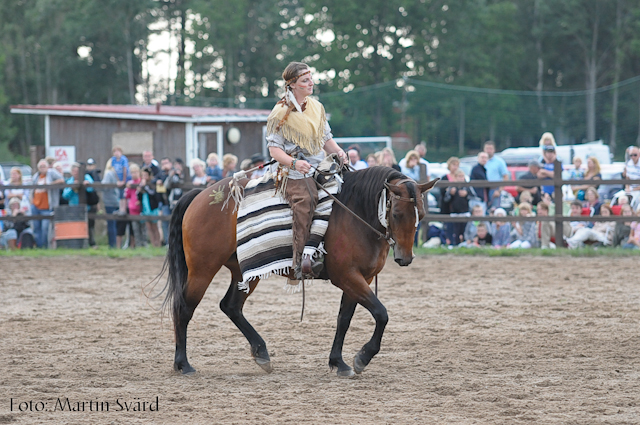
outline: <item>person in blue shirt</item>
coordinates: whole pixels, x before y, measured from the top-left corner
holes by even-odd
[[[207,184],[209,185],[221,180],[222,180],[223,176],[222,170],[219,164],[219,159],[217,153],[210,153],[207,158],[207,167],[205,172],[207,176]]]
[[[542,168],[538,172],[538,179],[553,179],[554,175],[554,168],[557,157],[554,145],[543,145],[543,159]],[[543,196],[543,198],[545,194],[553,198],[554,192],[554,188],[553,184],[547,185],[541,187]]]
[[[62,197],[68,201],[68,205],[79,205],[79,201],[78,188],[68,187],[63,189]],[[73,163],[71,169],[71,177],[65,182],[68,184],[78,183],[78,177],[80,165],[79,163]],[[86,185],[94,182],[94,181],[89,174],[85,174],[84,179],[84,184]],[[90,187],[85,190],[88,192],[92,192],[95,190]]]
[[[417,151],[413,150],[409,150],[405,157],[405,165],[401,165],[401,172],[407,176],[418,182],[420,181],[420,168],[419,161],[420,157]]]
[[[495,155],[496,150],[494,141],[487,141],[484,145],[484,150],[487,154],[488,160],[485,165],[487,181],[504,181],[509,180],[509,172],[505,161],[501,158]],[[497,208],[500,207],[500,200],[501,188],[494,188],[489,190],[489,207],[493,207]]]

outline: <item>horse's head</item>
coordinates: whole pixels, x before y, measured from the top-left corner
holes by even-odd
[[[389,189],[388,212],[388,228],[389,236],[396,242],[393,246],[394,256],[394,260],[401,266],[408,266],[412,261],[414,257],[413,250],[413,244],[418,224],[425,214],[424,204],[422,200],[422,195],[433,187],[439,179],[435,179],[427,183],[417,184],[413,179],[403,179],[390,182],[385,186]]]

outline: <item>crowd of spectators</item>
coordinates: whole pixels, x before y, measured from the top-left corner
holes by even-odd
[[[491,247],[497,249],[553,248],[558,244],[572,248],[582,247],[586,244],[598,246],[618,246],[629,249],[640,249],[640,222],[637,218],[640,201],[640,185],[628,186],[612,200],[600,201],[597,188],[602,176],[597,157],[574,158],[573,167],[569,167],[570,179],[582,182],[569,188],[574,197],[567,209],[575,221],[563,222],[563,241],[555,241],[555,221],[517,220],[500,220],[501,217],[542,217],[553,215],[556,208],[566,209],[567,205],[556,206],[553,184],[536,186],[514,184],[517,195],[513,197],[502,187],[453,186],[436,188],[440,214],[472,218],[464,222],[431,222],[421,231],[423,241],[416,237],[416,242],[428,247]],[[128,219],[107,220],[107,241],[111,248],[133,248],[146,245],[159,246],[167,243],[170,222],[153,217],[169,216],[183,193],[191,187],[206,187],[243,169],[249,178],[260,178],[264,173],[265,158],[258,153],[241,161],[233,154],[226,154],[220,159],[216,153],[210,153],[204,161],[195,157],[187,167],[181,159],[162,158],[158,164],[151,151],[143,151],[141,164],[130,163],[120,147],[115,146],[104,168],[104,176],[91,157],[85,163],[85,176],[78,176],[82,164],[74,163],[66,180],[61,165],[50,158],[41,159],[32,178],[33,189],[15,188],[0,190],[0,209],[3,215],[53,215],[54,208],[60,205],[77,205],[81,202],[77,186],[62,189],[36,188],[41,185],[84,182],[87,211],[132,217]],[[355,170],[376,166],[392,167],[419,182],[430,179],[425,145],[418,144],[398,161],[393,150],[386,148],[362,158],[360,147],[354,146],[347,147],[348,165]],[[489,140],[484,145],[468,175],[462,170],[459,158],[451,157],[446,162],[447,170],[441,180],[462,183],[472,181],[506,182],[510,177],[505,161],[495,154],[495,144]],[[43,248],[54,246],[51,219],[0,222],[0,248],[11,249],[32,246]],[[540,140],[540,157],[529,162],[527,172],[520,176],[520,180],[553,179],[556,143],[552,133],[544,133]],[[628,149],[624,177],[640,180],[640,150],[633,146]],[[24,184],[20,167],[14,167],[3,184],[7,186]],[[628,221],[592,221],[590,216],[607,217],[615,215],[628,216]],[[95,221],[89,220],[89,245],[96,246]],[[88,186],[96,181],[112,187],[94,188]]]

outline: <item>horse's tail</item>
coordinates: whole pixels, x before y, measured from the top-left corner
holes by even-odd
[[[163,309],[171,309],[171,314],[174,325],[174,329],[177,329],[181,314],[185,310],[186,306],[184,295],[186,287],[188,275],[188,271],[183,244],[183,237],[182,226],[185,213],[187,209],[193,200],[202,190],[191,190],[182,196],[173,210],[170,223],[170,229],[168,243],[168,250],[162,270],[168,268],[167,292],[163,304]]]

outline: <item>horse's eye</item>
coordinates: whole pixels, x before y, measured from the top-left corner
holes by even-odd
[[[393,213],[392,215],[395,220],[397,220],[401,218],[401,214]]]

